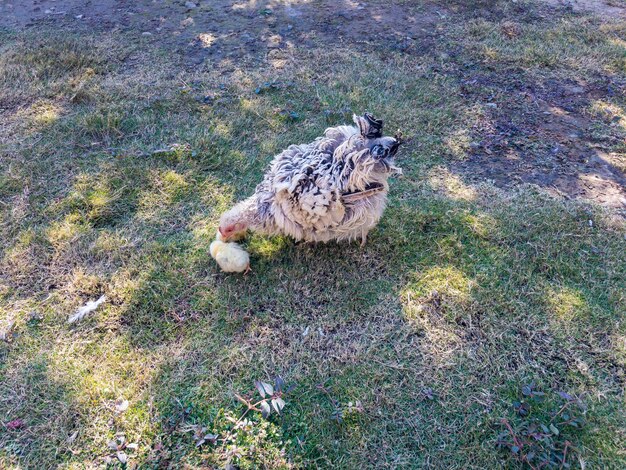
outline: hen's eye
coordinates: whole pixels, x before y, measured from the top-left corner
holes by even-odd
[[[377,158],[383,157],[385,150],[383,146],[378,144],[375,144],[371,149],[371,155]]]

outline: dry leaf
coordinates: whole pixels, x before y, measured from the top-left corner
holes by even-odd
[[[16,430],[22,428],[25,424],[23,420],[19,418],[8,422],[5,427],[9,430]]]
[[[129,405],[129,401],[122,398],[120,398],[116,400],[115,405],[115,412],[118,413],[122,413],[128,409]]]
[[[116,455],[117,455],[118,460],[122,463],[126,463],[128,459],[128,458],[125,452],[121,451],[118,451]]]
[[[79,433],[79,432],[77,429],[72,435],[67,438],[67,442],[68,444],[72,444],[76,439]]]

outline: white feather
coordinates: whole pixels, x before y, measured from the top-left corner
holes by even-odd
[[[95,301],[90,301],[76,311],[76,313],[68,318],[68,323],[73,323],[81,320],[88,314],[97,309],[100,304],[106,301],[106,295],[102,295],[100,298]]]

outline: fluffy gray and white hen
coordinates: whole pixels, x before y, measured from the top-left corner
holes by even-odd
[[[236,205],[221,216],[219,231],[225,240],[235,238],[250,230],[269,235],[284,234],[299,240],[311,241],[348,240],[360,239],[364,245],[368,233],[379,221],[385,209],[389,187],[388,177],[402,173],[393,161],[401,142],[401,136],[382,136],[383,122],[366,113],[362,116],[353,116],[356,126],[343,125],[326,129],[324,136],[304,145],[292,145],[274,158],[268,171],[252,196]]]

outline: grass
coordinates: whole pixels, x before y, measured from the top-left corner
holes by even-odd
[[[0,466],[8,468],[85,468],[102,465],[113,452],[107,445],[119,432],[139,448],[127,450],[130,464],[143,468],[207,468],[231,462],[245,468],[470,468],[523,467],[515,453],[497,446],[503,418],[520,427],[527,419],[514,410],[523,386],[532,382],[547,398],[529,405],[531,418],[548,423],[562,403],[555,392],[564,391],[585,403],[585,426],[562,426],[555,441],[573,443],[566,461],[574,467],[624,468],[626,419],[624,412],[626,233],[622,219],[599,207],[554,197],[530,185],[504,191],[487,184],[471,185],[445,167],[467,153],[473,125],[488,118],[481,106],[462,96],[458,66],[491,73],[506,82],[506,71],[521,64],[527,81],[577,80],[624,72],[624,48],[615,38],[625,25],[597,28],[593,19],[574,17],[519,24],[520,34],[511,39],[500,33],[501,20],[472,20],[461,11],[451,19],[434,54],[420,57],[344,46],[297,49],[283,69],[245,64],[223,76],[211,67],[183,70],[163,51],[143,45],[133,34],[59,36],[48,30],[3,33],[0,51],[0,104],[5,108],[0,143],[0,328],[12,324],[0,348]],[[246,277],[221,274],[207,254],[221,212],[253,190],[271,156],[288,144],[315,138],[324,128],[366,108],[412,139],[399,161],[407,176],[393,183],[389,210],[362,252],[356,245],[295,245],[289,239],[252,236],[246,243],[255,271]],[[234,424],[245,410],[234,394],[253,394],[255,379],[268,381],[279,374],[295,386],[280,417],[249,412],[250,423]],[[76,326],[65,323],[76,308],[104,293],[109,301]],[[617,94],[590,105],[590,112],[622,112],[624,99]],[[198,426],[230,440],[223,445],[193,440]],[[145,58],[130,71],[122,58],[141,47]],[[120,397],[130,402],[127,411],[115,411]],[[254,90],[277,79],[285,86]],[[114,454],[110,466],[121,466]]]

